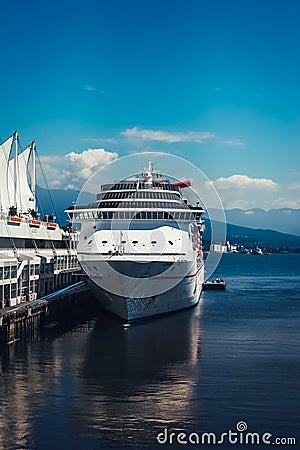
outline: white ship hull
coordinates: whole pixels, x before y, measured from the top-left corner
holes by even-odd
[[[91,260],[85,264],[81,260],[81,265],[89,274],[92,281],[91,285],[100,304],[107,310],[122,320],[128,322],[140,319],[177,311],[198,305],[202,289],[202,284],[204,280],[204,268],[203,261],[192,261],[178,262],[173,265],[179,265],[177,272],[188,274],[181,278],[175,275],[173,286],[169,289],[155,295],[152,292],[163,290],[167,287],[163,275],[157,275],[157,267],[157,262],[153,271],[152,263],[137,264],[140,268],[139,276],[142,276],[141,270],[148,276],[152,270],[154,273],[154,278],[145,280],[149,288],[148,294],[144,284],[141,292],[139,292],[140,286],[132,278],[125,287],[124,282],[124,272],[131,272],[132,266],[132,261],[121,262],[123,274],[120,274],[119,286],[123,284],[123,289],[124,295],[118,295],[100,287],[104,283],[99,283],[99,279],[106,275],[107,262],[102,260]],[[113,283],[118,283],[117,277]],[[93,274],[91,274],[91,267],[93,267]],[[135,276],[139,275],[135,270]],[[161,263],[162,267],[166,263]],[[132,295],[127,295],[130,291]]]

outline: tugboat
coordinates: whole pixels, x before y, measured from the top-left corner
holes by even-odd
[[[203,290],[225,290],[226,288],[226,282],[223,280],[219,278],[218,278],[215,280],[207,281],[203,282],[202,286]]]

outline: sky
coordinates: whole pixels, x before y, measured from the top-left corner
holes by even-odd
[[[18,129],[22,149],[34,140],[51,188],[80,188],[95,170],[118,157],[138,152],[151,151],[167,152],[187,159],[201,169],[216,187],[226,208],[300,208],[300,3],[296,0],[207,1],[199,0],[119,0],[53,1],[49,2],[16,0],[2,4],[0,35],[1,60],[0,81],[1,108],[0,137],[2,142]]]

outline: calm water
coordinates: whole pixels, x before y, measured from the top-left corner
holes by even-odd
[[[240,255],[225,255],[215,275],[225,278],[228,287],[226,292],[204,292],[199,306],[194,309],[138,324],[126,329],[104,316],[81,325],[66,333],[51,333],[35,342],[19,343],[2,352],[0,360],[1,385],[0,406],[0,449],[88,449],[128,447],[164,448],[156,443],[156,435],[166,428],[171,432],[199,433],[208,432],[221,433],[231,429],[236,431],[236,422],[245,421],[250,432],[270,433],[275,437],[297,437],[298,446],[276,446],[276,448],[300,448],[300,255],[286,255],[264,256]],[[204,448],[251,448],[254,446],[222,444]]]

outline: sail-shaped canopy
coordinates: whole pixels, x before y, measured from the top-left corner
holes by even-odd
[[[18,138],[16,133],[6,141],[0,145],[0,211],[7,214],[11,206],[17,207],[18,213],[22,212],[26,212],[30,209],[35,209],[34,195],[32,191],[28,180],[30,157],[33,143],[20,153],[15,155],[12,159],[9,159],[14,141]],[[15,149],[17,153],[17,147]]]
[[[11,201],[13,201],[13,196],[10,201],[8,189],[8,185],[12,183],[13,179],[8,180],[8,171],[9,159],[14,139],[14,135],[11,135],[5,142],[0,145],[0,211],[7,214],[9,209],[13,204]]]
[[[30,209],[34,209],[34,197],[33,193],[30,188],[28,181],[28,172],[29,160],[31,152],[31,145],[17,155],[17,173],[16,192],[16,196],[18,212],[26,212]],[[13,202],[14,196],[15,184],[13,181],[14,166],[16,157],[9,161],[8,170],[8,181],[9,179],[8,190],[9,197]]]
[[[18,173],[17,194],[17,198],[19,203],[18,207],[21,212],[26,212],[30,209],[34,209],[35,205],[34,204],[34,195],[30,187],[28,182],[29,168],[29,159],[31,154],[32,144],[23,151],[18,155]]]

